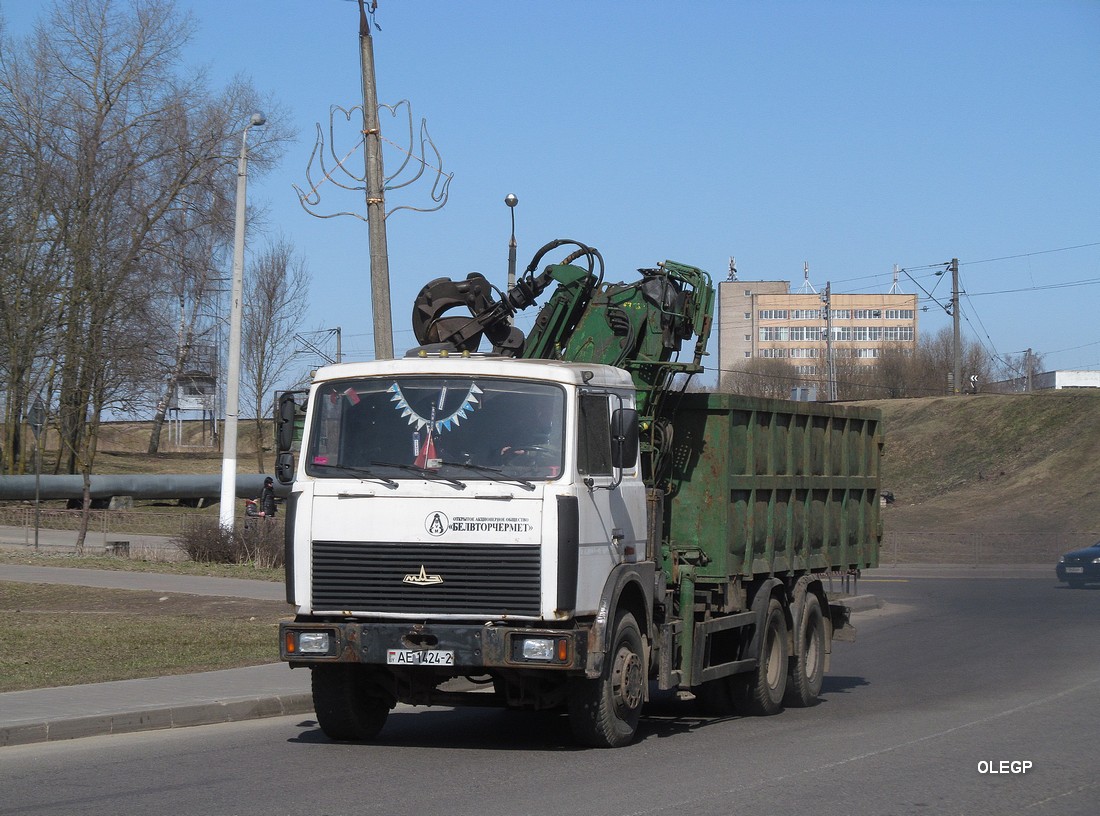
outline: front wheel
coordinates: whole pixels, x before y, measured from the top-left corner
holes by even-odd
[[[369,672],[363,667],[355,664],[333,664],[312,666],[311,684],[315,711],[321,729],[330,739],[338,741],[365,741],[376,737],[386,722],[392,702],[372,680]]]
[[[569,695],[569,715],[570,725],[577,742],[594,747],[609,748],[625,746],[633,740],[636,734],[647,681],[640,630],[634,616],[627,611],[617,616],[611,650],[606,654],[601,676],[595,680],[583,679],[572,682]]]

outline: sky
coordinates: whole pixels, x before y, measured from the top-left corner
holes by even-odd
[[[463,278],[473,270],[504,286],[511,221],[505,195],[516,195],[515,226],[521,272],[539,247],[557,238],[571,238],[600,249],[609,281],[634,280],[637,269],[668,259],[703,268],[724,282],[734,256],[739,280],[788,280],[798,289],[807,263],[812,286],[848,293],[887,292],[899,267],[899,290],[919,295],[921,334],[949,327],[950,275],[935,276],[953,258],[959,258],[962,333],[994,357],[1041,353],[1045,369],[1100,369],[1100,4],[1095,0],[754,1],[563,0],[559,2],[378,0],[373,38],[379,102],[410,101],[417,125],[423,117],[452,181],[445,206],[432,214],[398,210],[387,219],[394,348],[399,355],[417,343],[409,327],[413,300],[423,284],[437,277]],[[304,186],[317,123],[328,133],[329,107],[361,105],[357,3],[347,0],[177,0],[177,8],[193,13],[199,29],[185,50],[188,65],[206,67],[216,88],[238,75],[248,76],[298,136],[274,171],[249,179],[249,203],[264,208],[265,221],[248,227],[250,250],[276,234],[289,240],[307,264],[313,279],[303,336],[333,353],[331,330],[339,327],[345,360],[374,357],[367,226],[355,217],[316,218],[302,209],[293,185]],[[48,2],[0,0],[9,36],[26,35]],[[433,207],[431,173],[387,195],[387,206]],[[365,211],[364,195],[324,185],[318,212]],[[383,116],[382,137],[404,144],[408,125]],[[713,343],[704,382],[716,379],[717,343]],[[387,146],[386,170],[395,170],[399,153]]]

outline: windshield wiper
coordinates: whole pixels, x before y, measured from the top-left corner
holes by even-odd
[[[345,474],[382,482],[388,487],[393,488],[399,487],[399,483],[386,477],[375,474],[369,468],[365,467],[337,465],[313,463],[312,468],[324,468],[333,471],[337,471]]]
[[[501,481],[518,482],[525,490],[532,491],[536,488],[532,482],[522,478],[505,474],[503,470],[499,468],[464,462],[440,461],[444,465],[471,469],[480,472],[490,474],[495,476]]]
[[[460,491],[466,489],[467,485],[459,480],[439,475],[435,471],[419,467],[413,464],[372,461],[370,465],[375,466],[388,467],[392,467],[416,473],[426,479],[443,481],[450,484]]]

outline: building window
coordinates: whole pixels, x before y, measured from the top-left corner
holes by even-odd
[[[744,319],[747,320],[751,320],[752,314],[751,316],[751,312],[744,312]]]
[[[799,365],[795,367],[798,374],[803,375],[814,376],[818,374],[817,366],[811,365]]]
[[[885,327],[883,333],[883,339],[887,341],[913,341],[913,328],[905,326],[896,326],[894,327]]]
[[[914,319],[914,310],[904,309],[888,309],[885,311],[886,319],[893,320],[910,320]]]
[[[744,336],[744,340],[750,342],[751,342],[751,334],[745,334]]]
[[[787,327],[762,327],[759,331],[759,339],[762,341],[780,341],[785,342],[789,340],[790,329]]]
[[[854,312],[854,318],[860,320],[881,319],[882,315],[882,311],[877,309],[856,309]]]
[[[767,348],[761,350],[760,355],[761,357],[773,359],[787,357],[787,349],[783,348]]]
[[[784,309],[765,309],[759,311],[759,318],[762,320],[769,320],[788,319],[788,310]]]
[[[753,352],[749,351],[745,351],[744,353],[744,357],[747,358],[751,358]]]
[[[794,348],[790,350],[790,357],[795,358],[814,358],[818,357],[819,349],[817,348]]]
[[[832,316],[833,320],[840,319],[846,320],[851,319],[852,315],[851,309],[832,309]]]
[[[855,357],[861,359],[870,359],[879,357],[879,348],[862,348],[853,350]]]
[[[746,289],[745,291],[744,289],[744,296],[747,297],[752,297],[752,292],[750,289]]]
[[[800,327],[790,327],[790,341],[820,341],[824,336],[824,329],[816,327],[811,327],[804,326]]]
[[[790,312],[790,319],[795,320],[818,320],[822,319],[822,311],[819,309],[797,309]]]

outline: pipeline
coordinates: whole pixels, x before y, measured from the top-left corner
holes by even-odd
[[[90,477],[90,497],[94,500],[110,499],[117,496],[124,496],[136,499],[193,499],[219,500],[221,493],[221,474],[167,474],[147,475],[128,474],[124,475],[94,475]],[[42,500],[57,499],[80,499],[83,495],[83,477],[79,475],[42,475],[37,493]],[[32,475],[0,476],[0,501],[33,501],[36,493],[35,485],[36,477]],[[255,498],[262,493],[264,474],[237,474],[235,492],[236,498]],[[289,487],[275,482],[275,494],[282,498],[289,494]]]

